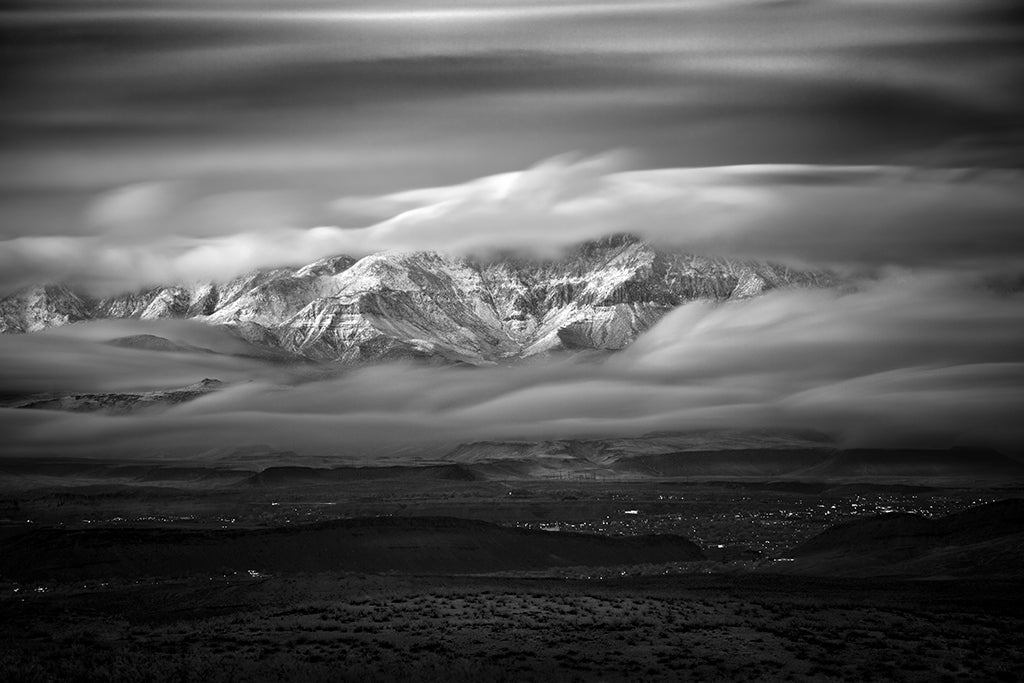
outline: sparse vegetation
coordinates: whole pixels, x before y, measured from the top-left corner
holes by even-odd
[[[22,601],[6,596],[0,602],[4,625],[0,631],[0,679],[15,681],[84,680],[167,681],[306,680],[425,680],[476,681],[689,679],[786,680],[1005,680],[1024,671],[1024,593],[1019,586],[948,583],[937,589],[912,583],[877,582],[852,589],[836,582],[778,577],[668,577],[595,582],[525,579],[451,578],[424,579],[324,574],[208,587],[197,581],[139,587],[124,585],[99,593],[60,588]],[[979,597],[1002,596],[1004,612],[984,615]]]

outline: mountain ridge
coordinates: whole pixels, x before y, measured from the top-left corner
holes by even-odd
[[[296,268],[274,268],[219,282],[162,286],[95,300],[59,283],[29,287],[0,300],[0,333],[32,332],[87,319],[189,319],[222,326],[248,342],[316,361],[358,362],[425,356],[478,365],[514,360],[557,350],[617,350],[625,347],[674,307],[695,300],[726,301],[747,298],[781,287],[820,287],[836,285],[835,277],[827,272],[799,271],[773,264],[741,262],[660,250],[626,234],[586,243],[557,259],[473,259],[430,252],[380,252],[357,259],[345,255],[330,256]]]

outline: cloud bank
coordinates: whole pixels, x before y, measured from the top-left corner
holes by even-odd
[[[466,254],[514,251],[545,256],[585,240],[628,231],[655,243],[708,254],[826,266],[860,268],[892,265],[991,266],[1018,268],[1024,259],[1024,196],[1018,191],[1023,178],[1018,171],[963,172],[891,167],[833,167],[798,165],[767,165],[630,171],[622,154],[591,157],[559,156],[520,172],[490,176],[457,185],[366,197],[346,197],[331,201],[320,210],[336,219],[338,225],[304,228],[267,220],[271,198],[204,198],[199,209],[192,203],[177,204],[175,191],[161,185],[133,186],[99,198],[92,209],[93,220],[108,227],[104,235],[25,237],[0,242],[0,278],[5,289],[40,281],[72,281],[100,291],[131,289],[146,285],[226,279],[260,267],[304,264],[324,256],[343,253],[357,256],[383,250],[434,250]],[[217,235],[161,234],[152,227],[172,225],[203,211],[246,213],[253,216],[253,229]],[[372,217],[370,225],[358,226],[354,217]]]
[[[812,429],[825,432],[846,446],[915,446],[989,445],[1014,453],[1024,445],[1024,430],[1018,417],[1024,404],[1024,323],[1021,293],[998,294],[945,273],[923,275],[895,274],[852,292],[790,290],[721,305],[694,303],[676,309],[624,351],[604,359],[556,358],[511,368],[466,368],[383,365],[330,376],[290,375],[278,368],[216,355],[204,368],[167,353],[118,349],[100,344],[102,327],[49,340],[68,346],[63,357],[47,344],[27,346],[0,355],[0,381],[10,386],[29,381],[54,388],[82,388],[90,383],[85,368],[94,368],[93,387],[108,389],[119,381],[195,381],[197,373],[219,372],[231,387],[156,415],[117,417],[0,409],[6,452],[28,454],[131,454],[135,457],[194,457],[253,444],[358,463],[442,452],[445,445],[481,439],[535,439],[619,437],[661,431]],[[61,358],[79,358],[77,374]],[[7,347],[19,338],[0,337]],[[124,363],[134,353],[138,362]]]
[[[851,292],[783,292],[721,307],[693,304],[674,312],[624,352],[600,362],[558,359],[512,370],[384,366],[324,377],[239,356],[233,340],[214,329],[88,325],[26,338],[0,337],[0,390],[70,392],[165,388],[215,375],[230,388],[162,414],[121,418],[0,409],[3,452],[197,455],[246,440],[315,454],[387,453],[476,438],[549,438],[714,428],[807,427],[826,430],[850,445],[973,443],[1019,448],[1023,338],[1019,290],[1024,264],[1024,95],[1024,17],[1016,0],[635,2],[457,0],[443,5],[416,0],[336,3],[300,0],[278,7],[235,0],[79,2],[54,0],[13,6],[0,13],[5,59],[0,120],[0,296],[26,284],[65,280],[101,295],[156,284],[226,279],[253,269],[386,249],[550,255],[582,240],[627,231],[659,244],[701,253],[829,267],[854,275]],[[217,351],[169,353],[111,347],[103,340],[133,331],[158,334]],[[534,164],[560,149],[584,152]],[[1003,294],[977,283],[999,276]],[[633,155],[587,154],[621,147]]]
[[[189,321],[106,320],[80,323],[31,334],[0,334],[0,392],[12,396],[40,393],[66,394],[99,392],[144,391],[176,388],[213,377],[226,381],[239,382],[257,378],[268,380],[290,377],[292,382],[302,375],[294,371],[290,374],[253,356],[256,349],[223,329]],[[155,351],[108,343],[137,335],[159,336],[180,347],[180,352]]]
[[[1023,20],[1017,0],[834,1],[536,2],[532,0],[386,0],[333,3],[316,0],[290,0],[286,5],[232,0],[48,0],[34,3],[8,3],[0,15],[0,37],[5,49],[0,138],[0,238],[93,233],[81,213],[96,194],[144,182],[184,183],[210,193],[284,191],[315,199],[437,185],[519,169],[560,150],[638,149],[646,167],[697,167],[757,163],[1021,168],[1024,161]]]

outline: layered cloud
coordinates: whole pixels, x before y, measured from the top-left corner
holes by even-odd
[[[288,211],[265,195],[262,201],[234,196],[177,204],[178,193],[162,185],[135,186],[98,199],[91,213],[94,222],[107,226],[104,234],[87,237],[26,237],[0,242],[0,279],[8,291],[19,285],[43,281],[70,281],[103,291],[199,280],[223,280],[256,268],[307,263],[324,256],[343,253],[359,256],[382,250],[435,250],[467,254],[515,251],[547,256],[581,241],[627,231],[659,244],[710,254],[852,268],[898,265],[950,265],[1017,269],[1024,258],[1024,196],[1018,191],[1023,177],[1016,171],[963,172],[891,167],[848,167],[769,165],[636,171],[622,170],[624,156],[613,154],[587,158],[557,157],[520,172],[491,176],[461,184],[371,197],[348,197],[332,201],[321,209],[340,225],[299,228],[268,218]],[[182,225],[182,217],[204,214],[232,214],[230,223],[254,228],[222,235],[159,234],[159,226]]]
[[[612,172],[616,155],[579,160],[564,157],[550,160],[521,173],[496,176],[461,186],[397,194],[366,201],[342,200],[334,208],[368,212],[404,209],[400,214],[357,234],[363,248],[442,249],[466,252],[511,249],[548,252],[607,234],[629,232],[659,243],[701,252],[753,258],[791,259],[835,265],[939,264],[1019,257],[1024,251],[1024,236],[1018,228],[1024,215],[1024,198],[1016,191],[1024,177],[1017,171],[978,173],[926,170],[903,167],[832,167],[797,165],[772,165]]]
[[[11,5],[0,14],[0,37],[5,47],[0,150],[0,235],[6,238],[90,232],[80,212],[95,194],[142,182],[191,182],[213,193],[294,190],[323,198],[331,193],[376,194],[516,170],[557,151],[635,148],[650,167],[710,166],[755,163],[918,165],[1021,168],[1024,146],[1022,19],[1017,0],[832,1],[568,2],[465,0],[437,3],[404,0],[334,3],[298,0],[282,5],[215,0],[205,2],[144,0],[49,0]]]
[[[999,294],[948,275],[908,276],[900,273],[854,292],[792,290],[722,305],[695,303],[678,308],[626,350],[604,359],[557,358],[517,367],[480,369],[386,365],[330,376],[286,375],[276,366],[253,367],[252,361],[219,356],[183,370],[176,353],[115,349],[99,344],[102,327],[58,338],[81,359],[77,375],[62,363],[44,364],[56,355],[46,344],[3,355],[3,383],[15,384],[30,366],[33,381],[81,388],[86,368],[98,368],[95,388],[108,388],[120,365],[128,378],[173,376],[178,383],[215,371],[234,384],[225,389],[158,415],[114,417],[3,409],[0,416],[6,435],[5,450],[12,453],[96,453],[186,457],[256,445],[353,461],[382,460],[415,451],[421,459],[459,442],[486,439],[540,439],[639,435],[653,431],[816,429],[849,446],[913,446],[990,445],[1012,452],[1024,445],[1019,413],[1024,404],[1024,324],[1021,294]],[[137,354],[138,363],[123,365],[128,354]]]
[[[283,377],[282,371],[254,357],[255,348],[222,329],[188,321],[168,321],[111,320],[82,323],[29,335],[17,334],[0,334],[0,393],[14,396],[41,393],[64,394],[172,389],[213,377],[234,382],[257,378],[267,379]],[[118,340],[130,339],[139,335],[150,335],[163,338],[182,350],[166,352],[109,343]]]
[[[1024,349],[1019,289],[1024,260],[1024,95],[1023,18],[1017,0],[625,2],[455,0],[444,5],[419,0],[337,3],[301,0],[277,8],[238,0],[78,2],[50,0],[0,11],[5,60],[0,119],[0,296],[26,284],[65,280],[101,294],[155,284],[225,279],[249,270],[385,249],[548,255],[586,239],[627,231],[656,243],[709,254],[831,267],[853,275],[851,292],[784,292],[718,307],[695,303],[672,313],[628,350],[601,362],[555,358],[529,367],[472,369],[383,366],[323,377],[249,358],[218,330],[133,323],[85,326],[29,337],[0,337],[0,390],[9,393],[106,391],[176,387],[210,376],[230,382],[229,388],[161,414],[121,417],[0,409],[4,452],[196,455],[249,442],[322,455],[378,454],[472,439],[621,435],[708,428],[808,428],[824,430],[853,445],[982,443],[1020,447]],[[107,338],[153,333],[214,351],[161,352],[110,346]],[[1006,274],[1003,295],[977,282]],[[584,153],[530,165],[564,149]],[[633,155],[586,155],[622,147]]]

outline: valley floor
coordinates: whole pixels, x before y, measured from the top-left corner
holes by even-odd
[[[747,481],[448,481],[406,475],[400,480],[251,483],[244,472],[213,481],[135,482],[106,479],[9,477],[2,495],[5,524],[0,527],[0,553],[7,549],[7,568],[0,576],[0,681],[116,680],[121,681],[592,681],[763,680],[776,681],[1015,681],[1024,679],[1024,583],[1016,525],[969,572],[957,575],[943,570],[910,577],[859,579],[793,573],[788,553],[798,544],[834,524],[895,511],[938,517],[994,500],[1022,497],[1019,482],[1005,485]],[[272,531],[280,541],[311,524],[329,526],[352,516],[413,529],[379,556],[434,557],[445,569],[402,568],[377,574],[367,570],[271,569],[274,545],[258,545],[250,556],[215,560],[205,571],[175,569],[172,561],[144,571],[133,560],[154,552],[153,526],[182,541],[214,534],[242,536]],[[562,543],[566,531],[617,537],[669,533],[693,538],[706,558],[690,562],[641,565],[627,542],[609,566],[568,566],[474,574],[436,549],[437,534],[416,536],[417,525],[388,519],[431,517],[446,529],[456,517],[449,555],[468,542],[484,549],[496,537]],[[118,539],[116,571],[98,567],[74,538],[85,538],[103,553],[102,539]],[[12,560],[15,548],[33,558],[34,548],[18,537],[43,539],[38,558],[53,557],[57,566]],[[526,553],[501,542],[496,557],[513,568]],[[49,547],[47,539],[61,539],[74,557]],[[327,547],[313,542],[307,555],[323,557]]]
[[[356,517],[393,516],[445,516],[482,520],[512,527],[582,532],[602,535],[679,534],[692,540],[714,559],[768,559],[785,557],[789,548],[837,523],[889,512],[905,512],[939,517],[990,501],[1024,496],[1024,483],[1017,481],[998,486],[958,481],[938,481],[909,485],[899,480],[885,483],[844,480],[820,482],[741,480],[542,481],[451,481],[416,477],[414,473],[400,479],[280,482],[253,485],[240,476],[207,483],[203,481],[138,482],[107,477],[91,479],[76,477],[26,478],[18,488],[0,489],[0,537],[31,527],[86,528],[151,526],[207,529],[270,528]]]

